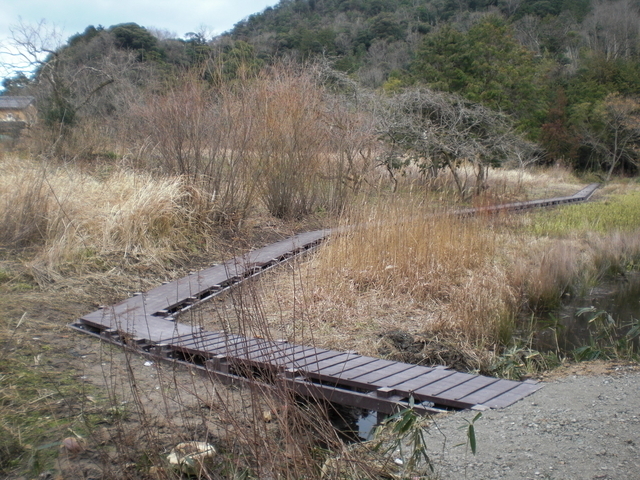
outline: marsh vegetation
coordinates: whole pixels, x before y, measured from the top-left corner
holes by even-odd
[[[334,234],[320,249],[187,314],[190,322],[216,329],[428,365],[439,364],[485,374],[522,379],[571,360],[600,356],[637,360],[637,318],[612,319],[601,309],[584,310],[590,330],[583,344],[567,349],[537,341],[540,335],[557,334],[561,325],[540,319],[557,314],[569,299],[579,297],[608,282],[630,278],[640,265],[640,184],[628,175],[637,171],[635,110],[624,111],[616,131],[628,135],[624,150],[606,151],[611,131],[603,105],[593,126],[601,135],[592,168],[568,159],[571,148],[543,148],[514,118],[458,93],[400,81],[373,91],[326,62],[260,61],[243,41],[213,49],[201,38],[181,45],[199,60],[179,69],[157,61],[157,40],[139,26],[126,25],[104,31],[89,29],[42,63],[39,75],[51,72],[50,83],[8,84],[17,92],[36,92],[41,101],[41,121],[18,143],[0,155],[0,432],[0,473],[13,479],[53,472],[72,478],[179,478],[187,468],[204,478],[401,478],[421,474],[437,478],[424,443],[443,444],[431,423],[407,412],[390,420],[375,441],[347,445],[328,423],[327,404],[300,401],[293,393],[255,383],[237,390],[175,364],[162,365],[70,331],[64,326],[83,314],[192,271],[305,230],[335,226]],[[583,184],[611,176],[588,204],[525,213],[463,218],[448,214],[451,209],[574,194]],[[176,444],[209,443],[202,465],[191,456],[175,469],[167,460]],[[108,46],[99,66],[90,54],[100,39]],[[141,50],[124,47],[131,35],[149,40]],[[91,66],[75,77],[71,74],[82,59]],[[409,438],[417,448],[402,454]]]

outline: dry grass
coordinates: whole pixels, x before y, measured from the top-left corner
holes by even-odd
[[[630,232],[624,215],[625,231],[612,231],[606,234],[581,230],[572,235],[555,238],[532,235],[531,225],[544,212],[493,218],[460,219],[437,214],[414,192],[354,208],[344,223],[355,227],[345,228],[307,262],[287,267],[286,272],[268,278],[262,296],[258,299],[275,334],[297,343],[314,343],[328,348],[349,349],[373,356],[390,354],[405,359],[407,353],[389,348],[389,339],[401,331],[411,337],[412,361],[435,361],[434,348],[460,352],[468,368],[487,371],[494,355],[514,341],[520,315],[557,308],[565,294],[575,295],[604,278],[636,268],[640,261],[638,226]],[[564,194],[576,193],[578,185]],[[448,358],[435,351],[435,357]],[[560,191],[566,187],[549,186]],[[619,202],[612,196],[609,202]]]
[[[289,274],[275,277],[276,287],[267,287],[265,311],[280,313],[270,316],[272,327],[291,340],[299,342],[315,342],[326,347],[357,350],[361,354],[376,355],[384,342],[382,334],[400,330],[414,335],[429,331],[444,338],[455,336],[460,342],[486,346],[494,345],[509,326],[517,295],[507,281],[505,269],[496,262],[501,240],[493,231],[486,219],[462,219],[434,213],[433,209],[407,197],[375,206],[366,206],[351,215],[345,223],[357,225],[333,236],[330,242],[309,262],[291,269]]]
[[[135,261],[142,257],[150,264],[161,264],[185,253],[194,234],[189,206],[185,200],[187,193],[178,178],[154,178],[147,174],[137,173],[124,169],[116,169],[104,179],[74,168],[44,164],[16,158],[6,158],[0,164],[0,197],[3,243],[10,246],[30,247],[33,255],[29,265],[38,279],[53,279],[63,271],[83,271],[100,269],[106,258],[113,257]]]
[[[585,182],[577,178],[571,170],[561,165],[557,165],[550,168],[508,168],[490,169],[488,175],[490,189],[505,190],[519,193],[521,199],[551,198],[557,196],[571,195],[577,192]]]

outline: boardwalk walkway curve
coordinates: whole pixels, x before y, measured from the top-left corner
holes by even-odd
[[[317,248],[330,234],[331,230],[318,230],[300,234],[160,286],[84,316],[69,326],[109,342],[134,348],[143,353],[164,359],[187,364],[203,370],[223,381],[252,381],[255,372],[302,395],[389,414],[407,406],[410,396],[416,401],[416,411],[422,413],[438,411],[442,408],[468,408],[481,409],[506,407],[539,389],[541,385],[531,381],[520,382],[457,372],[444,367],[425,367],[358,355],[354,352],[342,352],[226,333],[207,331],[178,321],[178,314],[212,298],[247,279],[260,274],[292,258]],[[455,215],[491,214],[587,201],[600,184],[592,184],[572,196],[454,211]]]

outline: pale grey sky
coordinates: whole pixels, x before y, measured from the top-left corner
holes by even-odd
[[[204,28],[208,32],[213,35],[222,33],[231,29],[237,22],[254,13],[260,12],[268,6],[275,6],[279,0],[0,0],[0,46],[6,47],[11,27],[20,21],[34,25],[45,19],[48,25],[54,25],[60,29],[64,40],[76,33],[82,32],[89,25],[108,27],[119,23],[134,22],[144,27],[165,30],[173,33],[178,37],[182,37],[188,32],[197,32]],[[7,76],[6,64],[10,60],[5,56],[0,56],[0,78]]]

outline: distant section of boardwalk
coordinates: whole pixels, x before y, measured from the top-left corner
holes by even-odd
[[[595,183],[587,186],[572,196],[556,197],[548,199],[544,199],[510,203],[484,207],[472,208],[456,210],[452,213],[459,215],[466,215],[468,216],[482,214],[493,214],[505,212],[514,212],[534,209],[548,207],[584,202],[588,200],[599,187],[600,183]]]
[[[518,382],[456,372],[444,367],[425,367],[362,356],[352,352],[342,352],[217,332],[211,332],[175,321],[178,314],[221,293],[235,285],[316,247],[331,234],[330,230],[318,230],[297,235],[163,285],[82,317],[71,327],[111,342],[136,348],[146,353],[170,360],[189,364],[207,371],[222,380],[255,381],[254,377],[290,388],[300,394],[390,414],[408,404],[410,396],[417,402],[416,411],[427,412],[440,408],[498,408],[508,406],[540,388],[535,382]],[[558,205],[588,200],[598,186],[594,183],[572,196],[457,211],[452,213],[462,215],[511,211]]]

